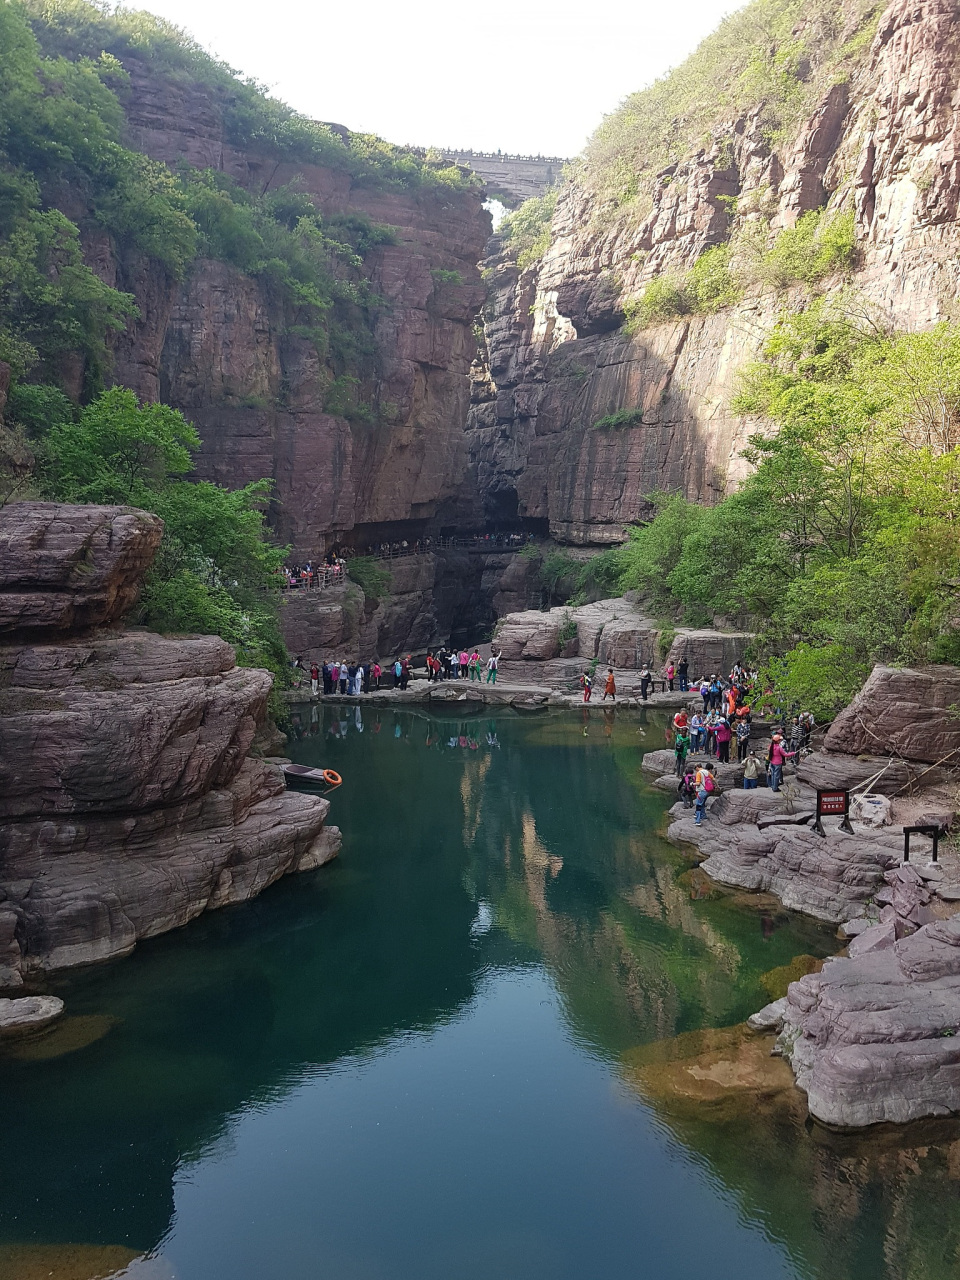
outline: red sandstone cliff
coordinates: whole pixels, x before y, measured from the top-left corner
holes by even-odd
[[[170,78],[148,64],[126,57],[123,62],[132,79],[125,99],[129,145],[160,161],[220,170],[260,194],[295,181],[327,215],[358,213],[394,230],[396,243],[379,246],[365,257],[362,270],[374,293],[385,300],[375,323],[376,371],[364,389],[389,410],[372,426],[323,411],[325,376],[313,344],[291,333],[265,285],[224,262],[198,259],[183,282],[173,281],[156,265],[138,258],[117,261],[108,244],[89,239],[88,256],[108,281],[135,294],[141,314],[116,344],[114,377],[148,399],[160,398],[182,410],[198,429],[204,446],[197,465],[200,476],[234,488],[264,476],[276,479],[277,506],[273,518],[279,538],[304,557],[323,550],[326,533],[347,533],[358,525],[357,543],[378,540],[396,522],[431,520],[456,496],[466,465],[464,426],[469,396],[467,373],[477,347],[471,328],[484,296],[478,270],[490,224],[479,190],[383,191],[350,179],[346,173],[309,164],[295,164],[228,145],[217,95],[205,86]]]

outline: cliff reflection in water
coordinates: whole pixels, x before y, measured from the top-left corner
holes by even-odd
[[[952,1192],[960,1165],[960,1142],[953,1129],[846,1140],[810,1131],[784,1064],[761,1060],[737,1032],[702,1033],[736,1024],[770,997],[763,978],[800,955],[824,956],[837,946],[830,930],[741,895],[692,900],[683,856],[658,838],[664,799],[639,780],[639,752],[661,741],[660,720],[610,712],[445,716],[313,706],[298,710],[291,752],[300,761],[335,768],[345,777],[331,815],[345,830],[340,863],[279,884],[254,903],[210,914],[183,931],[142,947],[132,958],[58,983],[72,1015],[119,1020],[105,1036],[72,1054],[45,1061],[0,1060],[6,1142],[17,1157],[0,1162],[0,1244],[67,1240],[149,1250],[165,1239],[174,1217],[174,1179],[230,1146],[232,1123],[249,1110],[277,1108],[311,1077],[378,1054],[410,1030],[433,1034],[480,999],[490,973],[545,967],[561,996],[569,1034],[588,1055],[611,1065],[718,1184],[735,1194],[742,1219],[785,1245],[800,1274],[834,1280],[955,1275],[958,1239]],[[717,1072],[737,1087],[712,1090]]]

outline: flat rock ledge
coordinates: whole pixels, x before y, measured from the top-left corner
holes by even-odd
[[[43,1031],[63,1014],[64,1008],[63,1000],[53,995],[13,998],[0,998],[0,1040],[19,1038]]]
[[[792,1064],[798,1086],[806,1092],[809,1113],[823,1123],[843,1128],[857,1128],[885,1122],[903,1123],[923,1117],[960,1113],[960,916],[927,924],[912,935],[857,955],[830,959],[819,973],[804,977],[790,986],[778,1048]]]

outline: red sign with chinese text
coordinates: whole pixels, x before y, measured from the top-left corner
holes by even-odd
[[[818,814],[822,816],[829,815],[845,815],[848,810],[848,791],[819,791],[818,796]]]

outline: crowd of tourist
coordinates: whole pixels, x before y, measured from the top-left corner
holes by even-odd
[[[413,670],[412,654],[397,657],[385,668],[377,660],[364,662],[347,660],[312,662],[308,668],[300,655],[293,660],[294,685],[299,689],[308,678],[312,696],[327,695],[355,696],[389,687],[407,689]],[[494,649],[485,661],[475,647],[472,651],[441,648],[428,650],[426,661],[427,678],[432,682],[455,680],[483,681],[485,675],[487,684],[496,684],[500,658],[500,653]]]
[[[363,557],[390,559],[411,555],[425,554],[438,549],[455,546],[478,549],[500,549],[517,550],[533,540],[533,534],[509,533],[489,533],[451,538],[427,537],[411,541],[406,539],[380,542],[358,547],[336,547],[327,552],[322,561],[314,563],[311,559],[304,563],[287,566],[279,570],[284,588],[291,589],[314,590],[342,582],[345,577],[349,559]]]
[[[689,684],[689,689],[699,694],[702,706],[690,713],[684,708],[675,714],[669,731],[672,738],[679,792],[685,807],[695,807],[695,824],[702,824],[707,799],[717,788],[714,760],[718,764],[731,763],[731,750],[735,746],[737,763],[743,764],[743,789],[757,788],[763,778],[774,793],[782,786],[784,764],[808,749],[815,722],[811,712],[801,712],[790,717],[772,734],[763,761],[751,746],[754,701],[764,697],[757,682],[759,674],[737,664],[726,679],[714,674]],[[712,758],[695,763],[687,758],[692,754]]]

